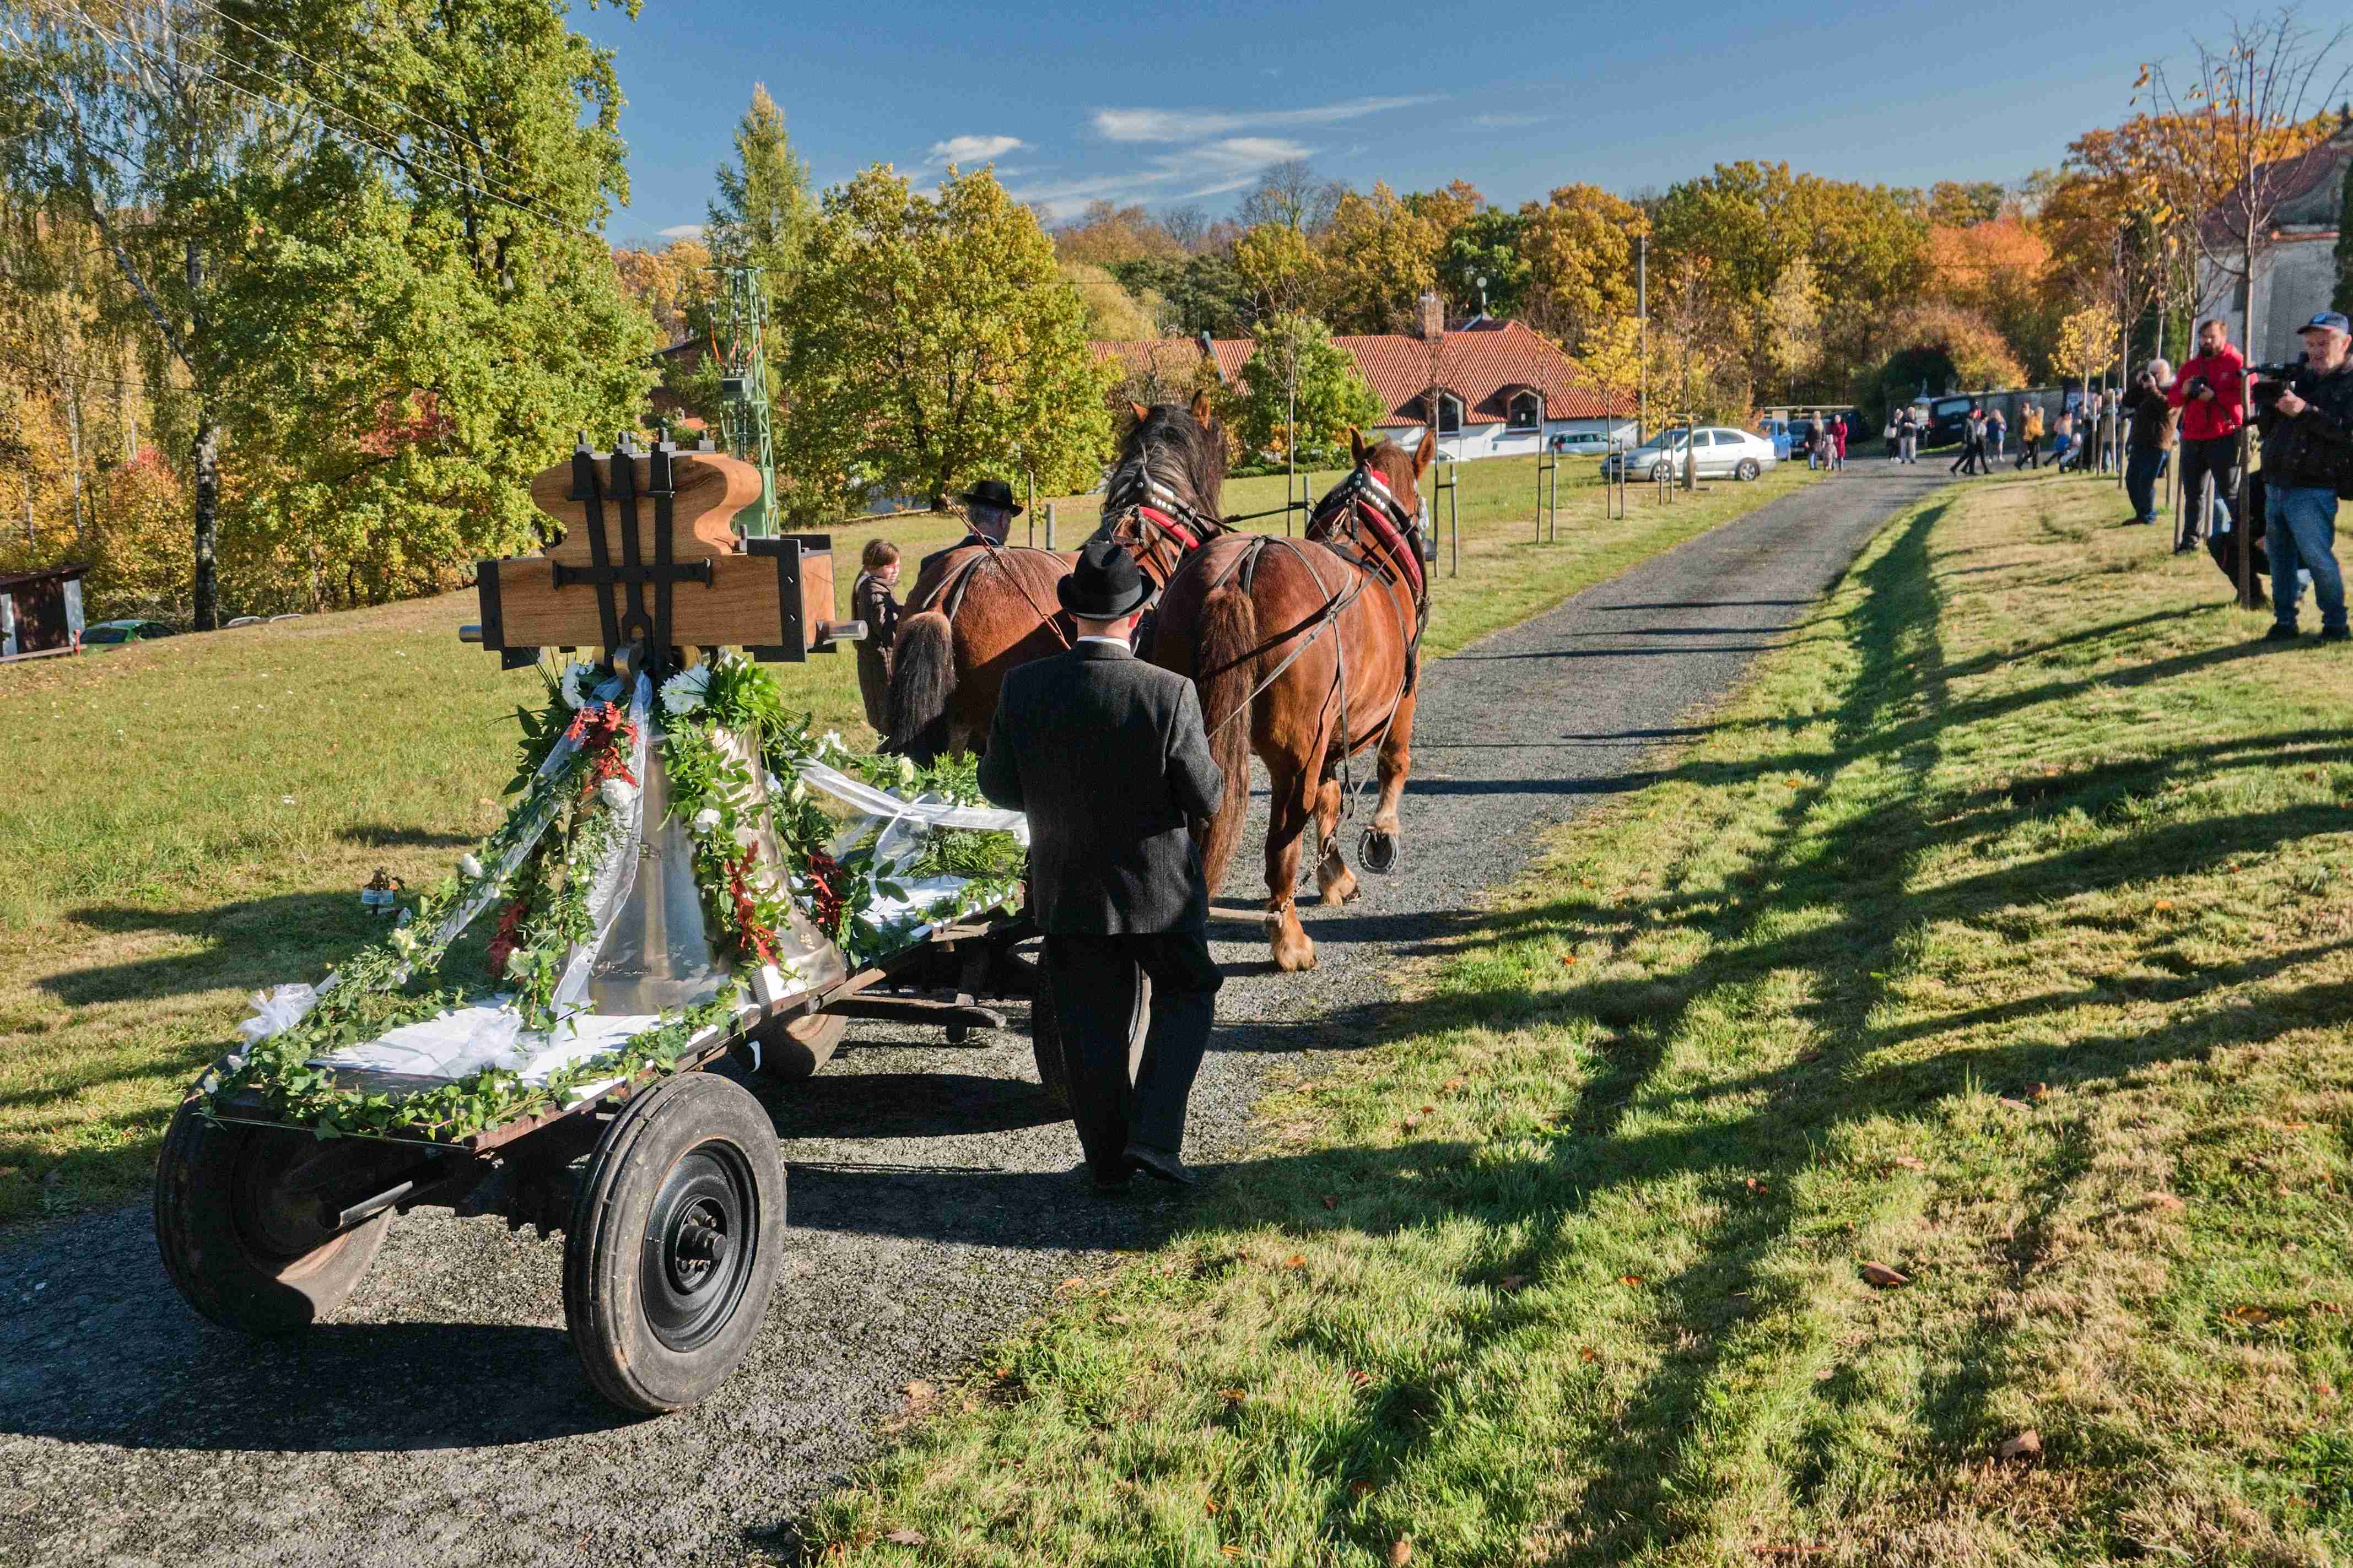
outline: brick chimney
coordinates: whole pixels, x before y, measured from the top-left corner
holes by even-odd
[[[1416,335],[1424,341],[1436,342],[1442,337],[1444,330],[1444,308],[1440,297],[1432,290],[1424,290],[1419,298],[1417,314]]]

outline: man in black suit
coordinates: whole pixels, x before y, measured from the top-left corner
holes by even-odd
[[[1032,911],[1045,938],[1045,958],[1062,1034],[1074,1121],[1098,1190],[1117,1191],[1137,1168],[1167,1182],[1193,1180],[1179,1159],[1187,1097],[1208,1042],[1220,978],[1207,944],[1208,890],[1188,821],[1213,814],[1224,791],[1191,682],[1134,657],[1128,641],[1150,589],[1125,549],[1103,539],[1090,542],[1057,592],[1080,633],[1071,651],[1018,668],[1007,677],[978,774],[989,800],[1029,815]],[[1131,1085],[1127,1052],[1138,969],[1152,980],[1151,1017],[1141,1063]]]
[[[1002,479],[977,480],[970,489],[956,498],[966,510],[967,532],[962,539],[925,556],[917,567],[918,579],[936,560],[955,550],[975,544],[1003,545],[1008,537],[1011,521],[1026,510],[1016,501],[1010,486]]]

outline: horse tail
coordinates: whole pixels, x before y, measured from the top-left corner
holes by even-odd
[[[1250,785],[1251,717],[1240,711],[1251,701],[1253,657],[1259,639],[1257,611],[1250,594],[1229,584],[1212,592],[1201,610],[1196,656],[1197,689],[1213,756],[1224,774],[1224,797],[1200,836],[1207,884],[1214,897],[1245,826]]]
[[[892,647],[885,749],[928,766],[948,749],[947,707],[956,686],[953,627],[945,614],[931,609],[904,619],[899,626]]]

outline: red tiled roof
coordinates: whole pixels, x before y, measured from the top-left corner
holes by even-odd
[[[1437,343],[1409,334],[1343,335],[1333,340],[1351,355],[1386,411],[1377,424],[1386,426],[1420,426],[1429,416],[1427,395],[1432,384],[1461,399],[1465,426],[1504,423],[1512,394],[1525,388],[1543,392],[1547,419],[1589,419],[1632,412],[1632,398],[1622,393],[1609,397],[1566,353],[1520,321],[1481,320],[1444,333]],[[1133,372],[1154,366],[1174,378],[1198,363],[1197,340],[1099,341],[1092,345],[1099,356],[1119,358]],[[1216,339],[1210,342],[1221,380],[1233,384],[1257,346],[1251,339]]]
[[[2262,217],[2265,228],[2286,226],[2316,230],[2312,237],[2332,237],[2338,212],[2338,193],[2348,159],[2353,159],[2353,123],[2296,155],[2261,166],[2260,179],[2273,195],[2273,208]],[[2201,226],[2206,241],[2212,246],[2226,246],[2240,230],[2248,201],[2247,184],[2242,180],[2207,216]]]

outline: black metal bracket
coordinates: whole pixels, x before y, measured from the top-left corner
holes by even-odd
[[[610,454],[592,451],[583,431],[574,452],[571,500],[584,503],[592,563],[588,568],[553,566],[554,586],[588,585],[596,589],[606,653],[608,658],[634,642],[644,645],[646,674],[658,685],[670,670],[672,647],[671,587],[681,580],[713,585],[713,566],[708,559],[679,565],[671,558],[674,443],[664,437],[640,454],[628,431],[620,432]],[[642,495],[653,501],[653,561],[643,561],[635,459],[641,455],[649,457],[649,481]],[[615,504],[619,562],[615,563],[604,532],[605,502]],[[653,605],[649,612],[645,589],[653,588]]]
[[[571,567],[557,563],[554,564],[554,584],[559,587],[575,584],[614,584],[697,582],[709,588],[714,582],[712,562],[705,559],[670,566],[664,575],[660,567]]]
[[[750,538],[744,541],[744,552],[752,556],[773,558],[777,574],[780,606],[780,643],[746,647],[746,654],[754,660],[794,662],[803,660],[810,650],[809,630],[801,620],[800,574],[801,540],[794,535],[768,538]]]

